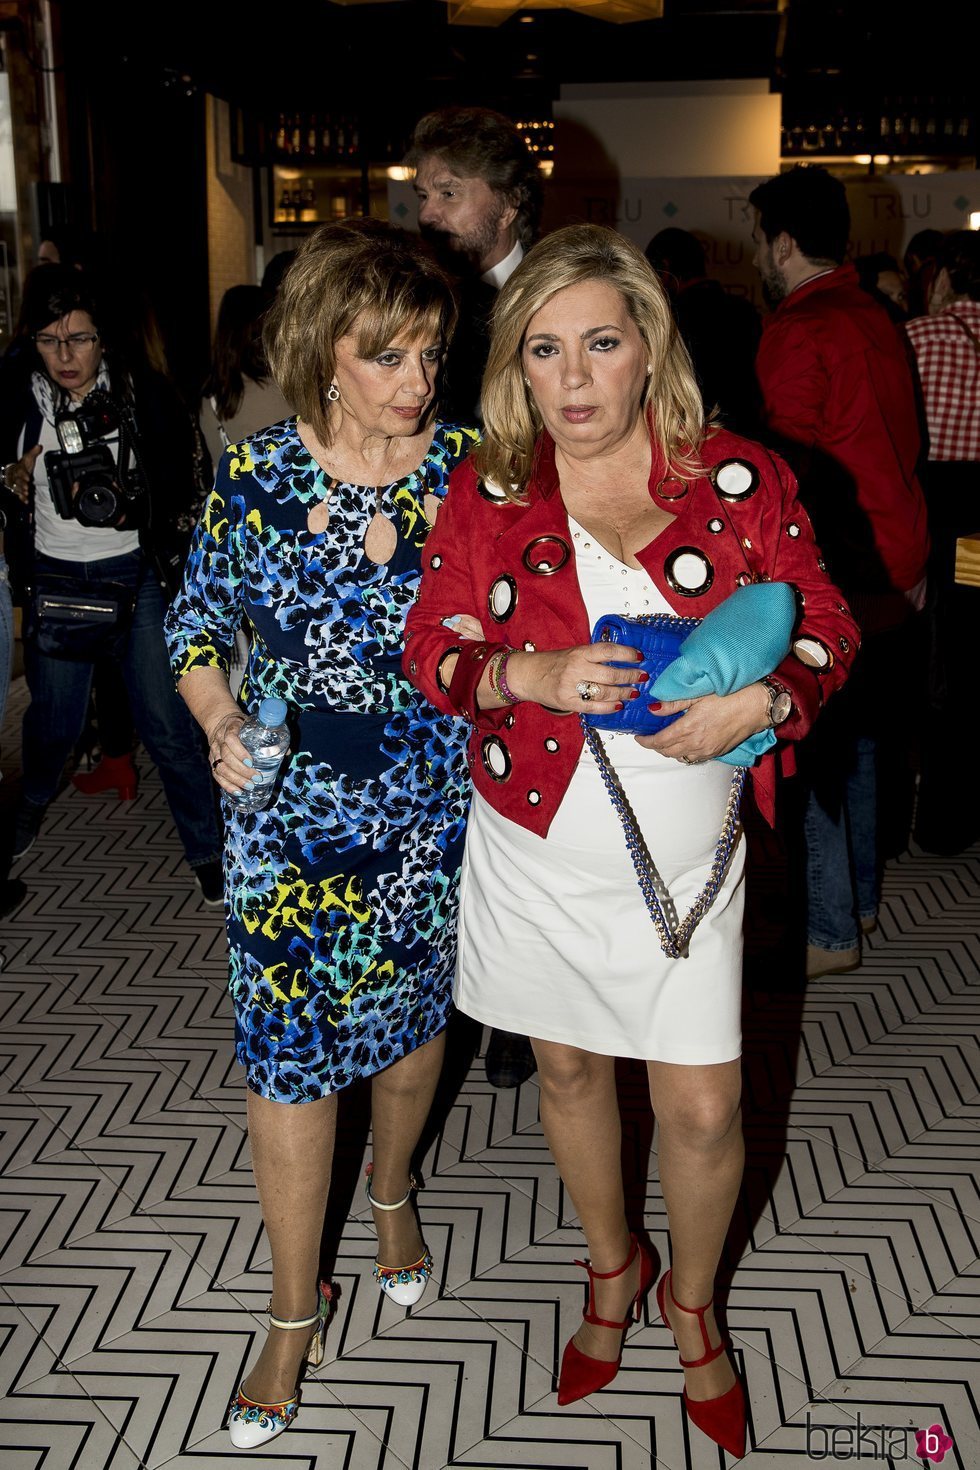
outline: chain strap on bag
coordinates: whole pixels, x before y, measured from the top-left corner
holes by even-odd
[[[753,749],[754,736],[727,755],[733,769],[725,815],[708,878],[683,921],[658,870],[622,786],[598,734],[597,727],[640,734],[664,727],[678,717],[647,714],[629,709],[646,701],[631,701],[613,718],[580,714],[580,724],[612,804],[621,822],[637,880],[664,954],[671,959],[686,958],[694,932],[715,901],[730,863],[739,831],[739,813],[749,765],[735,763],[743,752],[754,757],[762,751]],[[728,693],[771,673],[789,650],[795,603],[786,586],[770,582],[766,573],[751,564],[742,537],[738,537],[752,582],[707,615],[709,620],[740,602],[740,614],[747,613],[763,588],[766,602],[773,601],[754,622],[751,637],[735,639],[739,654],[729,658],[722,687]],[[641,665],[649,674],[649,689],[677,657],[684,640],[704,623],[703,619],[659,613],[628,617],[607,614],[593,629],[593,641],[631,643],[644,655]],[[721,497],[716,495],[719,511],[735,533],[728,510]],[[776,743],[770,731],[768,744]]]
[[[687,958],[691,940],[697,927],[714,902],[728,868],[739,829],[739,810],[747,772],[747,767],[736,767],[733,772],[724,820],[708,878],[683,921],[679,921],[676,908],[645,841],[617,774],[609,761],[599,736],[580,716],[585,739],[595,760],[614,809],[621,821],[637,880],[664,954],[670,959]]]
[[[612,805],[623,827],[626,843],[643,898],[664,954],[670,959],[687,958],[694,931],[712,906],[727,872],[739,830],[739,813],[748,767],[734,767],[723,823],[708,878],[683,921],[679,919],[676,907],[649,850],[619,778],[611,764],[595,725],[595,718],[582,713],[579,718],[588,748],[595,760]],[[644,647],[644,665],[653,681],[677,654],[678,645],[701,620],[658,613],[629,618],[629,624],[641,624],[656,632],[656,648]],[[662,719],[661,726],[671,721]]]

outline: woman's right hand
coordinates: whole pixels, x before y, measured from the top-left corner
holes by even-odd
[[[618,667],[621,663],[642,662],[642,654],[634,648],[592,643],[567,649],[536,652],[516,651],[510,654],[506,667],[506,680],[515,697],[564,713],[613,713],[629,700],[639,696],[639,686],[646,682],[648,676],[644,670]]]
[[[29,504],[30,490],[36,462],[43,447],[39,444],[26,452],[21,459],[7,466],[4,481],[5,488],[12,493],[25,505]]]
[[[237,734],[246,717],[239,709],[221,716],[206,728],[211,768],[214,779],[220,788],[229,794],[236,795],[247,788],[253,779],[252,760]]]

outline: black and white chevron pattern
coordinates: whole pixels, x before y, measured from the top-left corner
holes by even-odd
[[[438,1278],[410,1317],[380,1297],[370,1277],[374,1239],[358,1176],[367,1145],[362,1104],[352,1097],[335,1203],[337,1309],[322,1370],[307,1380],[297,1425],[262,1454],[235,1453],[221,1427],[226,1405],[263,1334],[270,1265],[249,1168],[241,1079],[232,1059],[221,918],[204,908],[183,864],[157,780],[145,763],[135,804],[63,795],[21,870],[30,896],[2,933],[0,1288],[0,1465],[5,1470],[201,1470],[216,1463],[347,1470],[537,1467],[541,1470],[719,1470],[726,1457],[684,1421],[675,1351],[654,1314],[630,1332],[620,1374],[610,1389],[564,1411],[555,1404],[555,1361],[583,1306],[582,1240],[540,1134],[536,1084],[496,1093],[467,1053],[480,1036],[464,1024],[453,1037],[462,1088],[450,1088],[425,1158],[421,1211]],[[952,1439],[943,1470],[980,1467],[980,853],[944,860],[911,851],[888,867],[884,913],[859,971],[796,990],[754,984],[746,1000],[748,1173],[724,1274],[729,1328],[748,1384],[752,1420],[746,1470],[851,1460],[921,1469],[914,1431],[939,1424]],[[667,1242],[641,1071],[623,1067],[628,1151],[638,1166],[633,1205],[662,1257]],[[11,759],[18,689],[4,744]]]

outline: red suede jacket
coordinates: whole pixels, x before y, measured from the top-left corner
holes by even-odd
[[[439,710],[467,717],[474,727],[468,753],[475,786],[497,811],[531,831],[545,836],[567,788],[584,742],[578,719],[526,702],[511,708],[479,710],[475,694],[488,657],[499,648],[555,649],[587,644],[591,633],[577,579],[568,519],[560,496],[552,440],[543,434],[525,503],[515,504],[481,481],[469,460],[457,469],[423,552],[423,575],[419,599],[407,618],[404,670]],[[786,465],[759,445],[719,430],[702,447],[703,476],[684,486],[672,481],[665,488],[673,498],[660,497],[652,475],[650,493],[677,516],[637,557],[672,608],[681,616],[702,616],[747,580],[783,580],[796,587],[801,609],[793,639],[824,662],[817,671],[791,653],[774,675],[793,695],[793,713],[778,729],[781,740],[797,740],[809,730],[826,697],[843,683],[858,646],[858,629],[840,593],[823,569],[808,518],[796,498],[795,483]],[[756,802],[768,822],[774,816],[776,763],[770,752],[752,770]],[[459,612],[480,617],[486,642],[457,640],[441,620]],[[450,649],[460,653],[449,690],[438,676],[440,663]]]

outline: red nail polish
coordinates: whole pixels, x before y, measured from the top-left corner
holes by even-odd
[[[648,681],[650,676],[647,671],[641,671],[639,677],[639,682],[643,683]]]
[[[623,710],[624,706],[623,702],[617,702],[614,707],[614,712],[619,712]]]
[[[662,702],[657,700],[651,700],[648,707],[651,711],[656,712],[660,710],[662,706]]]
[[[630,691],[629,696],[628,696],[630,700],[634,700],[640,697],[640,692],[637,688]]]

